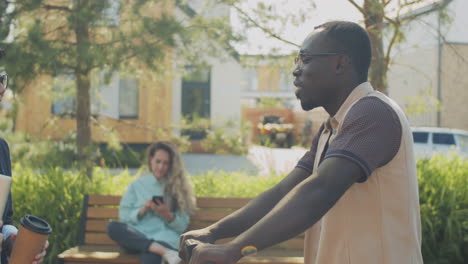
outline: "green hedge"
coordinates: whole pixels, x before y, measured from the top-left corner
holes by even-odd
[[[441,156],[437,156],[429,160],[418,160],[419,189],[423,240],[422,248],[424,259],[426,264],[444,264],[465,263],[468,259],[468,160],[455,156],[449,158]]]
[[[45,263],[58,263],[56,255],[66,249],[76,245],[78,237],[79,219],[81,212],[83,195],[87,193],[114,194],[122,194],[130,182],[141,173],[131,177],[126,170],[118,175],[111,175],[108,170],[95,168],[93,182],[87,178],[70,171],[56,168],[39,171],[16,164],[14,168],[14,182],[12,188],[15,210],[15,223],[23,215],[32,214],[45,219],[51,224],[54,230],[49,240],[50,246]],[[434,264],[462,264],[468,257],[468,199],[467,195],[468,177],[468,160],[457,157],[436,157],[430,160],[422,160],[418,162],[423,240],[423,252],[425,263]],[[210,172],[206,174],[193,176],[192,178],[197,196],[230,197],[253,197],[279,182],[284,176],[263,177],[251,176],[241,173]]]
[[[16,163],[14,168],[13,175],[12,193],[14,205],[14,222],[19,224],[19,219],[26,214],[31,214],[45,219],[52,227],[53,231],[49,239],[50,244],[47,256],[44,263],[58,263],[56,256],[64,250],[76,245],[78,240],[79,222],[82,209],[83,195],[89,193],[100,193],[105,194],[118,193],[122,193],[133,178],[129,176],[127,170],[121,174],[113,177],[106,171],[95,169],[95,176],[92,182],[86,176],[82,176],[74,172],[56,168],[40,171],[26,168]]]

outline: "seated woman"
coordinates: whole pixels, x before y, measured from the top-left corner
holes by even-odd
[[[163,263],[176,264],[180,262],[177,251],[180,235],[184,232],[188,225],[190,217],[195,208],[195,198],[193,190],[185,173],[182,163],[181,156],[174,146],[168,142],[157,142],[148,147],[148,166],[151,173],[137,179],[130,184],[120,203],[119,217],[122,222],[113,221],[108,224],[107,231],[110,237],[130,253],[140,254],[141,263],[149,263],[156,264]]]

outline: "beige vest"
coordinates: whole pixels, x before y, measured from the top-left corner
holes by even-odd
[[[418,186],[413,148],[412,134],[407,120],[403,112],[396,103],[381,93],[373,90],[372,86],[367,82],[356,87],[330,121],[333,131],[325,128],[320,136],[314,166],[316,173],[328,136],[331,143],[338,133],[349,110],[358,100],[366,96],[376,96],[392,107],[399,117],[402,128],[402,136],[400,148],[394,158],[384,166],[376,169],[369,177],[366,182],[353,184],[332,208],[316,224],[306,231],[305,244],[305,263],[310,264],[419,264],[423,263],[421,252],[421,234]]]

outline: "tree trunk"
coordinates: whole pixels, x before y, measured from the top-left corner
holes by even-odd
[[[364,19],[366,30],[368,31],[372,48],[372,56],[371,65],[369,73],[369,78],[374,88],[377,90],[387,94],[387,81],[386,76],[388,67],[385,61],[385,56],[383,46],[383,29],[384,7],[379,0],[365,0],[363,5],[364,13]]]
[[[92,148],[91,143],[91,135],[90,116],[91,112],[90,103],[90,79],[89,72],[85,74],[78,74],[76,84],[76,96],[77,100],[76,112],[77,136],[76,141],[78,152],[78,161],[81,168],[85,170],[87,176],[90,177],[92,176],[92,169],[93,163],[91,159]]]
[[[77,105],[76,110],[77,138],[76,140],[78,152],[78,161],[80,166],[85,172],[88,177],[92,177],[93,162],[91,159],[92,148],[91,141],[91,135],[90,116],[91,112],[90,101],[90,72],[87,59],[89,52],[89,26],[86,20],[82,18],[76,18],[75,30],[77,46],[77,68],[75,69],[76,85],[76,97]],[[82,9],[89,8],[89,0],[79,0],[75,3],[77,4],[77,9]]]

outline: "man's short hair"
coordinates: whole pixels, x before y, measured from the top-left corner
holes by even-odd
[[[371,61],[371,45],[369,37],[365,29],[356,23],[344,21],[331,21],[315,27],[315,29],[322,29],[326,37],[333,41],[335,46],[333,52],[338,52],[343,53],[349,56],[358,76],[359,81],[363,82],[367,81],[369,68]]]

